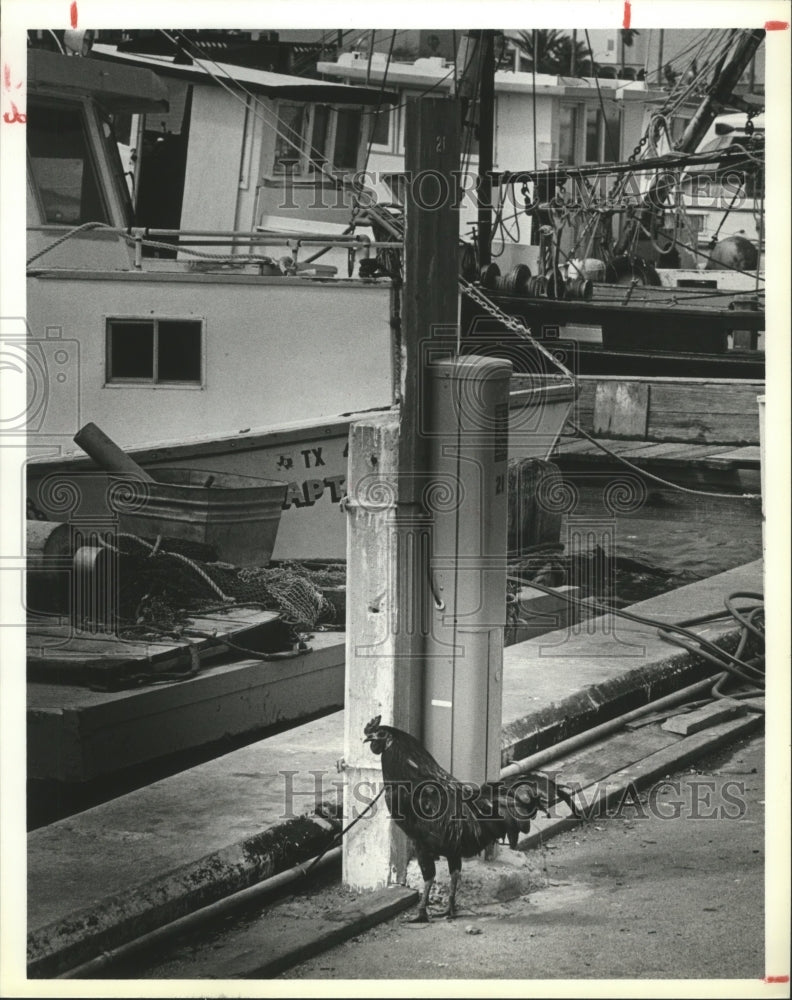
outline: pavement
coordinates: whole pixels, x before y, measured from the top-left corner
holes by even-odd
[[[551,996],[535,982],[530,990],[512,983],[508,993],[499,993],[498,980],[577,980],[577,987],[564,995],[585,996],[593,994],[581,980],[597,980],[598,996],[789,996],[787,981],[771,987],[772,977],[789,973],[789,955],[783,951],[783,912],[765,908],[765,827],[764,738],[750,734],[662,780],[602,818],[569,830],[546,844],[541,852],[500,849],[495,860],[463,862],[459,918],[452,923],[441,918],[419,928],[393,919],[317,957],[306,955],[281,978],[304,979],[456,980],[457,996],[471,996],[470,980],[491,979],[488,996]],[[168,960],[147,969],[146,978],[179,978],[211,970],[212,976],[235,978],[253,965],[244,947],[266,938],[271,920],[299,926],[330,917],[314,897],[315,916],[301,914],[293,901],[284,901],[224,936],[216,927],[211,950],[187,941],[171,951]],[[631,986],[606,980],[635,980]],[[766,862],[772,871],[772,852]]]
[[[340,821],[333,808],[342,782],[335,763],[343,756],[343,712],[337,712],[235,751],[28,834],[28,974],[33,978],[52,978],[186,914],[310,858],[332,840]],[[502,754],[503,765],[704,677],[709,671],[695,664],[690,653],[662,641],[651,628],[607,616],[530,639],[505,649]],[[725,597],[737,591],[763,591],[761,560],[632,606],[631,611],[671,623],[722,609]],[[718,643],[736,642],[736,623],[723,621],[698,629]],[[318,815],[309,815],[321,799],[329,803]]]

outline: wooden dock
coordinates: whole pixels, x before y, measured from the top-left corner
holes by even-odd
[[[757,399],[764,391],[764,381],[720,379],[623,378],[618,376],[581,376],[577,405],[551,458],[565,471],[624,467],[621,459],[661,475],[665,472],[683,470],[700,480],[725,481],[731,479],[737,487],[746,476],[758,476],[760,465],[759,423]]]
[[[209,663],[194,676],[178,682],[113,692],[42,682],[27,683],[27,714],[28,778],[73,783],[83,783],[140,764],[249,734],[251,739],[270,727],[343,706],[345,637],[340,633],[317,633],[309,640],[309,649],[295,657],[268,661],[238,658],[232,662]]]
[[[238,644],[263,652],[268,648],[275,649],[283,631],[278,613],[255,606],[239,605],[191,616],[180,636],[124,638],[102,632],[76,629],[64,615],[30,615],[27,629],[27,680],[83,685],[110,690],[133,686],[135,678],[144,677],[153,682],[180,674],[185,677],[209,660],[217,658]]]

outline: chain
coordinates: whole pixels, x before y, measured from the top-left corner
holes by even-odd
[[[628,163],[634,163],[636,160],[638,155],[648,140],[648,132],[646,132],[640,139],[638,143],[635,147],[632,153],[628,158]]]
[[[497,320],[521,339],[530,341],[537,350],[574,383],[576,378],[572,373],[552,352],[548,350],[536,339],[519,319],[504,312],[483,293],[480,288],[460,277],[459,282],[462,292],[484,309],[491,317]]]
[[[757,108],[747,110],[747,117],[744,131],[748,137],[752,136],[755,130],[753,119],[763,112],[763,108]]]

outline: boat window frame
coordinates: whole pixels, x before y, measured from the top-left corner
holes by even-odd
[[[287,177],[294,184],[317,184],[332,177],[341,180],[352,177],[359,171],[363,149],[368,137],[368,130],[365,107],[357,105],[337,105],[330,102],[303,102],[290,99],[279,99],[274,102],[274,116],[279,128],[281,119],[280,115],[282,106],[302,107],[304,111],[301,128],[299,154],[297,158],[298,169],[291,172],[276,169],[275,152],[279,137],[276,132],[269,163],[263,175],[264,180],[278,182]],[[357,110],[361,117],[357,141],[355,165],[339,167],[335,161],[336,144],[338,137],[338,116],[340,110]],[[316,112],[319,107],[326,108],[329,113],[323,153],[325,158],[322,166],[316,165],[312,148],[313,134]],[[296,143],[289,139],[292,145],[296,147]]]
[[[619,162],[621,155],[624,120],[623,109],[618,101],[613,118],[609,119],[604,115],[599,102],[586,102],[583,118],[583,154],[582,165],[615,163]],[[593,112],[596,116],[597,126],[597,156],[594,160],[587,158],[588,134],[588,115]],[[608,122],[615,119],[617,124],[617,134],[613,137],[615,146],[615,156],[610,158],[605,155],[608,142]]]
[[[114,314],[103,315],[104,335],[104,376],[103,387],[112,389],[125,388],[204,390],[207,384],[206,370],[207,366],[207,321],[205,316],[186,315]],[[200,376],[198,380],[158,380],[159,321],[171,322],[194,323],[198,326],[200,340],[198,354],[200,369]],[[124,325],[152,323],[153,327],[152,354],[152,374],[151,378],[116,376],[112,375],[111,343],[114,323]]]
[[[371,151],[381,153],[393,153],[398,133],[398,125],[397,121],[398,111],[398,106],[392,106],[388,104],[382,104],[379,109],[374,109],[369,112],[370,116],[369,137]],[[379,115],[383,113],[388,114],[388,134],[386,143],[378,143],[373,140],[374,133]]]
[[[134,207],[133,194],[130,190],[125,172],[116,131],[115,120],[111,111],[100,106],[96,108],[99,132],[103,145],[103,151],[108,161],[111,165],[111,178],[112,190],[122,208],[123,213],[127,221],[125,225],[131,225],[134,217]],[[106,123],[110,134],[104,135],[104,127]],[[130,147],[132,135],[132,127],[130,122]]]
[[[117,182],[124,181],[123,170],[120,178],[115,178],[101,118],[98,107],[90,97],[80,95],[63,97],[45,93],[28,95],[28,116],[38,107],[62,112],[69,109],[79,112],[86,139],[86,159],[94,173],[98,196],[106,218],[86,221],[95,221],[118,227],[125,228],[130,224],[125,200],[120,197]],[[47,220],[29,149],[26,142],[27,171],[29,186],[33,192],[40,216],[39,222],[28,220],[28,225],[34,224],[58,230],[74,228],[75,223],[51,221]]]
[[[557,158],[566,166],[579,166],[583,161],[585,156],[586,122],[586,112],[590,102],[578,99],[560,100],[558,107]],[[572,109],[574,115],[573,158],[571,164],[561,161],[562,154],[561,150],[562,142],[562,127],[561,114],[566,109]]]

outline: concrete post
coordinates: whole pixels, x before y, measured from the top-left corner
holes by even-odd
[[[410,731],[419,727],[421,664],[419,656],[404,655],[406,644],[422,640],[413,591],[402,583],[411,576],[409,565],[416,546],[407,544],[396,513],[399,500],[399,417],[394,411],[350,426],[347,555],[347,612],[345,706],[345,824],[359,815],[383,785],[380,761],[363,742],[363,727],[378,713],[384,722]],[[408,841],[391,821],[383,798],[378,799],[371,812],[347,832],[343,842],[343,882],[356,890],[380,888],[388,884],[404,881],[408,856]]]

